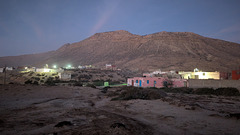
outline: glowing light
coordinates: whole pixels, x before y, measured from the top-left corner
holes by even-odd
[[[55,65],[53,65],[53,68],[57,68],[57,66]]]
[[[50,72],[50,69],[44,68],[44,72]]]

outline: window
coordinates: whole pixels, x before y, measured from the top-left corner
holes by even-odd
[[[147,80],[147,84],[149,84],[149,80]]]
[[[154,81],[154,84],[156,84],[156,81]]]
[[[138,80],[136,80],[136,83],[138,83]]]

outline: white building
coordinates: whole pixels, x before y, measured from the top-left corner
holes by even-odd
[[[64,80],[71,80],[71,73],[58,73],[59,79]]]
[[[57,70],[48,68],[38,68],[37,67],[36,72],[57,72]]]
[[[13,69],[13,67],[6,67],[6,70],[12,71]]]
[[[0,68],[0,73],[3,73],[4,69],[5,68]]]

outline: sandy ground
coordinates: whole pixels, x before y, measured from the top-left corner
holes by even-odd
[[[84,135],[88,134],[93,135],[139,135],[143,134],[149,135],[153,134],[157,135],[164,134],[183,134],[190,135],[194,134],[213,135],[239,135],[240,131],[239,127],[240,123],[239,119],[235,117],[230,117],[230,114],[236,113],[240,113],[240,97],[234,97],[200,96],[196,95],[176,94],[168,94],[166,98],[155,100],[140,100],[118,101],[110,101],[112,97],[107,97],[107,94],[102,93],[100,89],[96,89],[87,87],[33,86],[29,85],[10,85],[4,86],[0,85],[0,135],[10,134],[8,135],[18,134],[61,135],[69,134]],[[109,90],[110,92],[118,88],[114,88]]]

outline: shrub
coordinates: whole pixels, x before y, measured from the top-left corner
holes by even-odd
[[[40,78],[36,77],[33,78],[38,81],[40,80]]]
[[[52,86],[56,85],[55,84],[54,81],[52,77],[49,77],[45,83],[46,84]]]
[[[219,88],[215,90],[215,94],[217,95],[230,96],[239,96],[240,94],[238,90],[239,89],[228,87],[226,88]]]
[[[125,91],[123,91],[118,97],[111,99],[114,100],[126,100],[137,99],[150,100],[155,99],[159,99],[168,95],[164,92],[160,90],[146,89],[139,88],[135,87],[124,87],[126,88]]]
[[[120,84],[120,82],[118,81],[111,81],[110,80],[109,85],[113,85]]]
[[[84,85],[80,82],[76,82],[75,81],[74,86],[82,86]]]
[[[34,85],[38,85],[39,84],[38,81],[34,81],[33,83]]]
[[[34,72],[30,72],[29,75],[30,76],[32,76]]]
[[[78,76],[78,78],[79,80],[84,79],[91,79],[92,76],[90,75],[82,74]]]
[[[203,95],[215,95],[215,90],[212,88],[199,88],[195,90],[194,93],[194,94]]]
[[[179,87],[181,88],[172,88],[171,87],[170,92],[175,93],[179,93],[192,94],[193,93],[193,89],[191,88],[183,87]]]
[[[103,86],[104,84],[104,80],[93,80],[93,84],[96,86]]]
[[[89,82],[86,86],[88,87],[95,88],[97,87],[93,84],[89,84]]]
[[[56,73],[52,73],[52,77],[53,76],[59,75]]]
[[[26,82],[25,80],[25,84],[32,84],[32,81],[31,80],[27,80]]]

